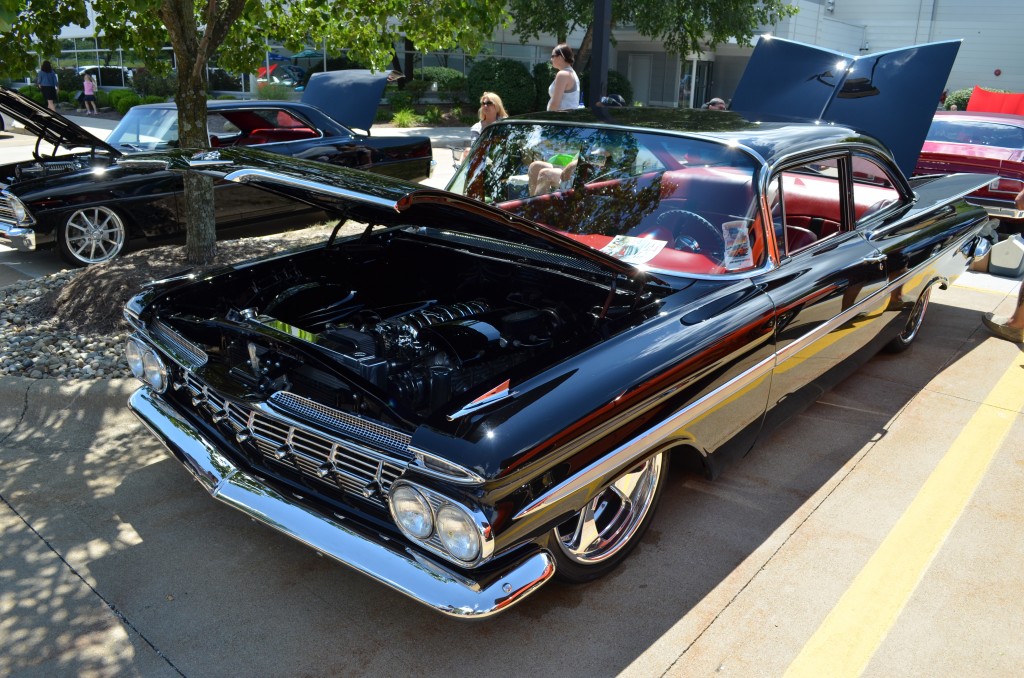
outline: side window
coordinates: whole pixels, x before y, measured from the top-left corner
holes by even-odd
[[[882,213],[900,204],[901,197],[894,180],[885,168],[870,158],[855,155],[852,159],[852,169],[854,209],[858,225],[877,214]]]
[[[788,168],[776,176],[771,183],[773,195],[768,196],[781,257],[786,257],[815,243],[838,234],[842,229],[840,177],[837,157],[815,161]]]

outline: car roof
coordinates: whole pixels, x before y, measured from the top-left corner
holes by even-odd
[[[971,111],[938,111],[935,115],[935,119],[944,119],[955,120],[963,122],[995,122],[1012,125],[1019,127],[1024,127],[1024,115],[991,112]]]
[[[516,116],[499,121],[496,125],[530,122],[546,124],[580,125],[604,128],[619,128],[623,130],[699,137],[730,145],[737,145],[755,153],[768,164],[773,164],[782,158],[798,153],[827,146],[855,142],[876,148],[887,156],[891,156],[877,139],[860,133],[847,126],[827,123],[769,123],[753,122],[734,112],[697,109],[638,107],[597,107],[560,112],[545,112]]]

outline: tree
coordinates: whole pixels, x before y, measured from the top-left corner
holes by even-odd
[[[672,2],[645,0],[612,0],[612,26],[631,24],[640,35],[663,42],[666,50],[681,56],[715,46],[732,38],[742,43],[750,43],[759,27],[773,24],[799,11],[785,0],[679,0]],[[538,38],[542,34],[555,35],[561,43],[577,28],[586,26],[586,34],[577,50],[576,70],[587,70],[591,48],[594,0],[566,0],[553,4],[545,0],[508,0],[509,13],[521,41]]]
[[[264,57],[268,38],[280,40],[287,48],[299,52],[309,41],[336,53],[346,48],[350,57],[381,70],[389,68],[397,40],[410,39],[422,51],[446,49],[458,46],[475,53],[505,17],[501,4],[481,0],[433,0],[429,2],[409,2],[405,0],[351,0],[330,4],[319,0],[92,0],[96,33],[103,36],[104,43],[130,49],[150,70],[167,70],[162,49],[169,44],[173,50],[177,75],[177,102],[180,145],[184,148],[207,148],[205,73],[206,64],[217,53],[219,66],[237,72],[254,72]],[[59,54],[59,30],[70,24],[89,25],[85,0],[0,0],[0,76],[18,77],[37,68],[36,55]],[[186,251],[190,264],[210,263],[216,254],[212,179],[190,174],[185,179],[187,232]]]

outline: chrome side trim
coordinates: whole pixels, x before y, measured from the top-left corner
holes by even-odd
[[[636,436],[593,465],[580,471],[549,490],[519,511],[512,520],[518,520],[583,491],[589,486],[619,470],[626,468],[656,450],[686,423],[705,414],[755,381],[763,377],[813,343],[824,337],[863,311],[864,306],[889,294],[911,277],[919,274],[935,257],[927,262],[889,282],[878,291],[839,315],[820,325],[771,356],[763,360],[654,427]],[[948,248],[947,252],[958,252],[971,239],[977,237],[977,233],[969,233]],[[947,280],[941,276],[926,283],[925,288],[935,284],[948,284]]]
[[[261,169],[248,168],[229,173],[224,178],[229,181],[240,183],[259,183],[263,182],[307,190],[344,199],[373,205],[399,211],[397,202],[355,191],[317,182],[310,181]]]
[[[129,398],[129,408],[165,446],[172,456],[182,463],[214,498],[405,595],[446,615],[461,618],[480,618],[492,615],[522,600],[553,576],[555,569],[553,557],[544,549],[528,552],[501,571],[480,580],[470,579],[384,535],[365,534],[349,527],[342,518],[326,516],[286,496],[235,466],[158,395],[143,386]]]
[[[593,465],[580,471],[542,495],[519,511],[512,519],[517,520],[535,513],[584,490],[592,484],[638,461],[659,447],[687,422],[707,413],[720,403],[772,372],[775,362],[774,354],[749,368],[745,371],[654,427],[636,436]]]

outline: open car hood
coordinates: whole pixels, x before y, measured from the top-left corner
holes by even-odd
[[[15,90],[0,87],[0,111],[22,124],[27,131],[39,138],[55,146],[62,146],[68,148],[92,148],[105,151],[114,156],[120,156],[121,152],[113,148],[97,137],[58,113],[38,104]]]
[[[586,263],[588,269],[635,279],[656,280],[655,276],[536,223],[467,197],[437,189],[428,189],[386,176],[296,159],[253,149],[220,149],[211,151],[179,150],[129,156],[118,163],[129,166],[150,166],[179,171],[194,171],[219,179],[250,185],[315,206],[342,220],[349,219],[382,226],[416,226],[461,233],[525,246],[549,253],[555,260],[566,257]]]
[[[782,39],[762,37],[755,48],[731,103],[731,109],[754,121],[822,121],[846,125],[877,138],[889,148],[897,164],[907,177],[911,175],[960,45],[960,40],[918,45],[874,54],[857,56]]]
[[[302,94],[301,102],[314,106],[325,112],[335,120],[347,126],[366,131],[372,126],[379,104],[389,77],[388,72],[374,73],[368,70],[352,69],[346,70],[313,73]]]

